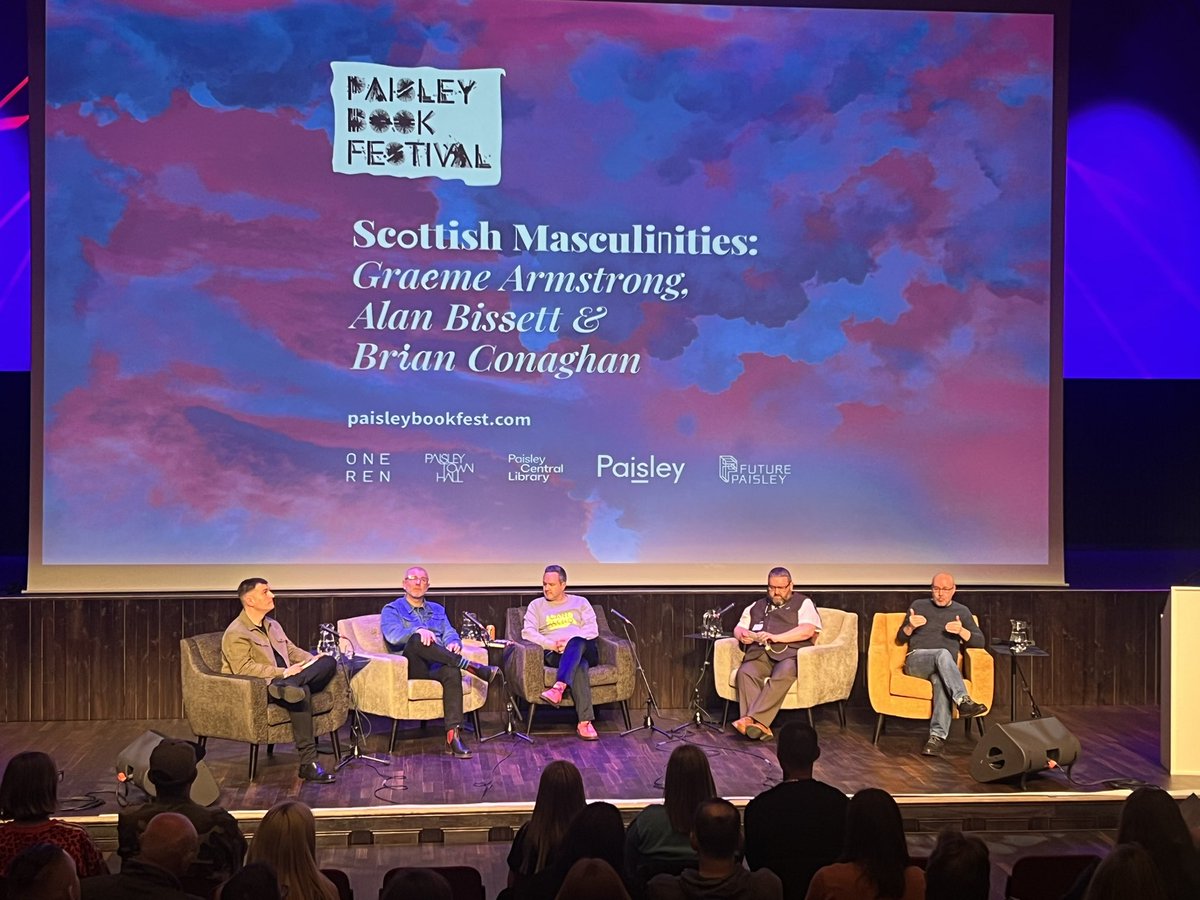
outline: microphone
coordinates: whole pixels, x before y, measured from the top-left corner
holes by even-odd
[[[327,624],[321,623],[318,626],[320,632],[339,638],[343,637],[335,628]]]
[[[463,617],[482,632],[486,637],[487,629],[473,613],[464,610],[462,613]]]
[[[610,612],[622,622],[632,627],[636,627],[630,620],[616,609],[611,607],[610,608]]]
[[[720,618],[737,604],[737,600],[731,602],[726,606],[720,610],[716,614],[716,618]]]

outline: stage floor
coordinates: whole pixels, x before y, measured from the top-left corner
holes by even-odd
[[[388,763],[356,761],[340,771],[336,785],[312,786],[296,779],[297,760],[291,745],[280,746],[272,757],[261,751],[256,781],[247,781],[248,747],[228,741],[210,740],[206,761],[222,789],[221,804],[252,822],[278,800],[298,796],[319,811],[325,841],[345,831],[347,817],[385,822],[391,842],[414,842],[421,829],[443,828],[446,841],[497,840],[499,828],[522,822],[534,800],[541,768],[552,759],[567,759],[580,767],[589,799],[605,799],[631,810],[661,799],[661,782],[669,752],[683,739],[705,748],[719,793],[737,802],[748,800],[780,779],[772,742],[751,742],[733,732],[688,727],[668,738],[645,731],[619,736],[620,717],[612,709],[602,713],[600,742],[582,742],[574,736],[572,710],[538,712],[532,744],[505,735],[481,746],[468,736],[474,759],[456,760],[441,752],[443,736],[433,722],[427,730],[406,722]],[[818,710],[815,718],[823,752],[815,776],[851,793],[868,786],[885,788],[902,802],[910,831],[937,830],[946,817],[971,821],[977,830],[996,827],[1040,830],[1106,826],[1125,791],[1108,789],[1104,782],[1120,778],[1156,784],[1182,796],[1200,789],[1200,777],[1170,777],[1158,762],[1158,707],[1096,707],[1050,709],[1079,740],[1083,749],[1069,781],[1063,772],[1029,776],[1025,792],[1010,782],[983,784],[973,781],[967,768],[976,737],[964,737],[962,722],[956,722],[944,758],[920,757],[925,723],[890,719],[878,746],[872,746],[873,712],[850,709],[846,729],[839,728],[833,709]],[[185,720],[0,724],[4,759],[25,748],[49,751],[66,773],[60,796],[96,795],[104,804],[80,814],[98,829],[118,811],[114,765],[120,750],[147,729],[178,737],[192,737]],[[391,723],[372,717],[364,751],[385,758]],[[655,723],[667,729],[680,725],[682,711],[669,711]],[[496,714],[483,716],[485,736],[503,725]],[[340,734],[344,751],[349,740],[345,726]]]
[[[582,742],[574,736],[572,711],[538,712],[533,744],[505,736],[480,746],[471,735],[472,760],[455,760],[441,752],[442,736],[435,727],[402,726],[394,753],[386,764],[357,761],[339,771],[337,784],[316,787],[297,780],[294,748],[282,745],[272,758],[260,751],[258,777],[247,782],[248,747],[227,741],[211,740],[206,760],[222,789],[221,802],[250,834],[265,811],[280,799],[298,797],[315,808],[321,864],[347,870],[360,897],[375,897],[383,872],[395,865],[471,864],[483,871],[490,899],[503,887],[508,844],[514,831],[529,816],[542,767],[552,759],[569,759],[581,769],[588,799],[615,802],[629,819],[646,804],[661,800],[661,781],[669,753],[682,739],[701,745],[709,756],[718,792],[740,805],[781,778],[771,742],[750,742],[733,732],[689,727],[668,738],[644,730],[621,738],[619,713],[602,711],[599,742]],[[888,789],[901,804],[913,854],[926,855],[942,827],[954,827],[980,834],[993,852],[993,897],[1003,897],[1003,879],[1015,859],[1027,853],[1103,852],[1110,843],[1126,790],[1104,784],[1117,779],[1156,784],[1181,797],[1200,790],[1200,777],[1170,777],[1159,764],[1158,707],[1048,708],[1079,740],[1083,749],[1069,781],[1063,772],[1030,776],[1025,792],[1009,782],[982,784],[972,779],[967,768],[975,742],[956,721],[944,758],[920,757],[925,724],[892,719],[877,748],[871,742],[875,715],[868,710],[848,710],[848,727],[840,729],[833,709],[818,710],[815,718],[823,752],[815,776],[850,793],[869,786]],[[102,802],[97,807],[62,814],[86,825],[105,851],[115,850],[118,800],[115,764],[120,750],[148,729],[174,737],[192,737],[184,719],[98,722],[0,723],[0,762],[25,748],[48,751],[66,774],[59,795],[64,807],[90,795]],[[364,751],[384,757],[391,724],[372,717]],[[668,730],[684,722],[684,711],[669,711],[655,723]],[[497,715],[482,717],[485,736],[504,725]],[[141,792],[131,788],[126,802],[142,802]],[[1007,718],[1003,710],[987,720]],[[345,751],[348,728],[340,734]]]

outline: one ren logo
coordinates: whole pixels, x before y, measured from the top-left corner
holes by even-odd
[[[598,454],[596,460],[596,478],[611,477],[628,481],[633,484],[647,484],[655,480],[670,479],[672,483],[678,484],[687,463],[661,461],[652,453],[646,461],[634,456],[619,459],[607,454]]]

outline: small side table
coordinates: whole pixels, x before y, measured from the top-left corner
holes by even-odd
[[[1020,652],[1014,652],[1009,642],[1001,641],[991,643],[990,649],[994,654],[1009,657],[1010,661],[1010,721],[1017,721],[1017,678],[1020,673],[1019,666],[1019,659],[1024,658],[1049,657],[1051,655],[1047,651],[1035,645],[1030,645]]]

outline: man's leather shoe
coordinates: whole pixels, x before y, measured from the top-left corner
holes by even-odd
[[[972,700],[970,697],[966,697],[963,701],[958,704],[958,709],[960,716],[966,718],[973,717],[985,714],[988,709],[986,705]]]
[[[945,745],[945,739],[931,734],[920,753],[926,756],[941,756]]]
[[[300,765],[298,775],[303,781],[321,784],[327,784],[335,782],[336,778],[332,773],[326,772],[319,762],[315,762],[304,763]]]
[[[472,661],[469,661],[466,668],[469,673],[489,683],[495,679],[498,673],[498,668],[493,666]]]
[[[755,720],[751,719],[750,724],[747,725],[744,732],[747,737],[753,740],[768,740],[773,737],[773,733],[769,727]]]
[[[272,682],[267,686],[268,693],[271,698],[287,703],[301,703],[305,698],[305,691],[300,687]]]
[[[459,728],[454,728],[447,731],[446,737],[447,743],[447,752],[459,759],[468,759],[472,758],[472,753],[462,742]]]
[[[552,705],[557,707],[561,704],[567,685],[561,682],[556,682],[553,686],[542,693],[541,697]]]
[[[732,724],[735,730],[740,734],[747,736],[747,728],[755,722],[750,716],[745,716],[733,722]]]

